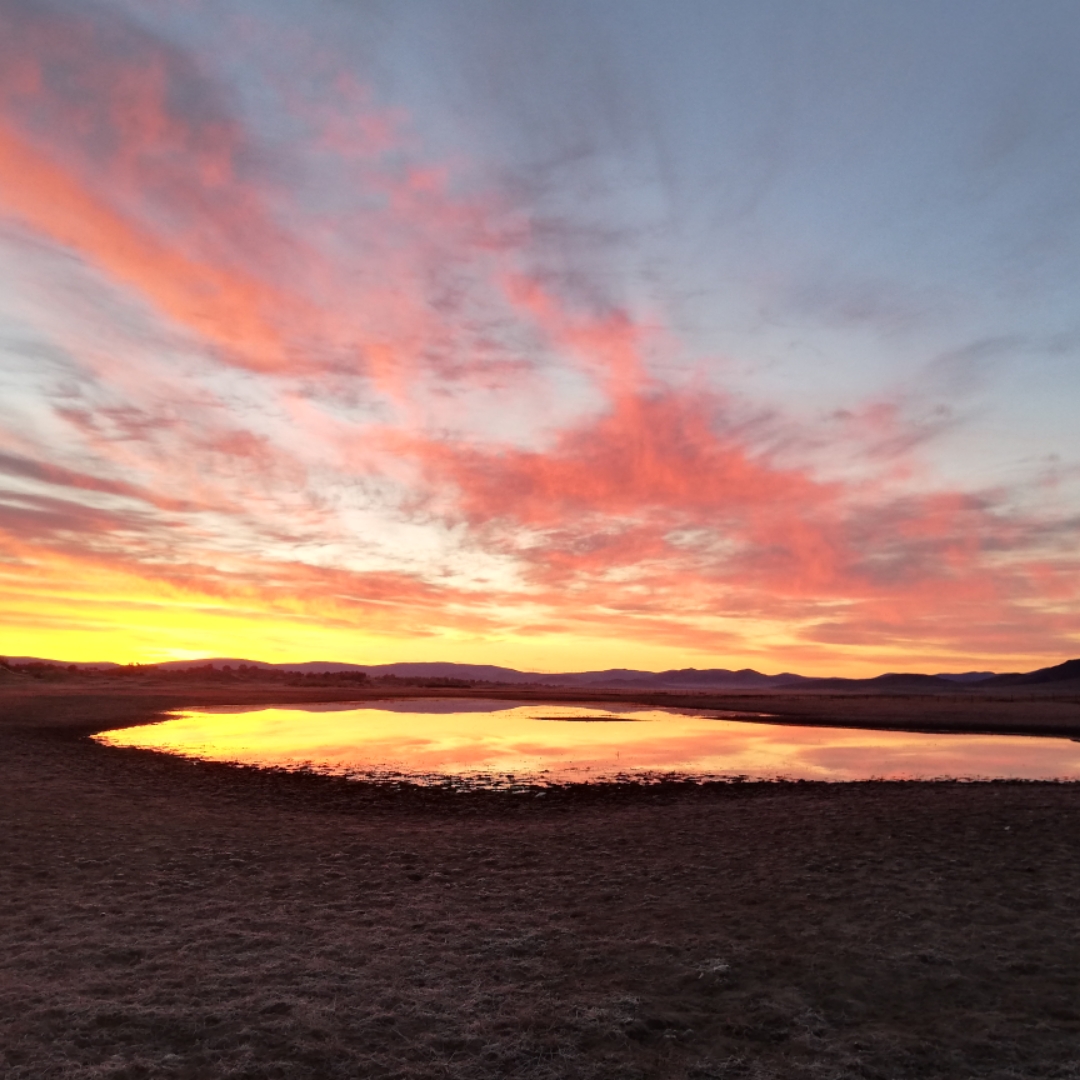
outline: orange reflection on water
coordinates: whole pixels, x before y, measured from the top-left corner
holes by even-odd
[[[285,768],[307,766],[330,773],[352,775],[399,773],[420,779],[512,776],[519,781],[535,778],[549,782],[596,780],[622,775],[668,773],[710,776],[784,777],[823,780],[946,778],[1080,779],[1080,743],[1066,739],[979,735],[945,735],[791,726],[730,719],[741,714],[634,708],[532,704],[507,707],[506,702],[427,700],[385,702],[376,707],[327,706],[193,711],[163,722],[100,734],[98,740],[108,745],[156,749],[206,759]]]

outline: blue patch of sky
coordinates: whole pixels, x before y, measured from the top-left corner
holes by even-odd
[[[648,0],[375,0],[308,3],[262,0],[184,7],[120,4],[218,64],[247,88],[240,95],[268,132],[282,123],[256,88],[269,68],[290,66],[290,53],[262,49],[257,35],[233,53],[215,36],[215,25],[260,27],[263,43],[287,40],[291,29],[335,52],[386,104],[402,106],[432,158],[467,165],[462,181],[495,186],[534,221],[534,265],[568,295],[584,304],[626,303],[639,310],[663,310],[687,348],[668,361],[672,370],[703,364],[718,385],[813,423],[861,402],[892,399],[919,415],[947,406],[961,418],[928,449],[938,476],[953,482],[1021,481],[1035,461],[1080,462],[1080,439],[1070,403],[1080,399],[1080,312],[1074,296],[1080,251],[1080,6],[1059,0],[1022,5],[1010,0],[918,0],[897,5],[838,0],[680,0],[660,5]]]

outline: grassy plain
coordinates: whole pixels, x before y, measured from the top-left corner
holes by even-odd
[[[1080,785],[1023,783],[765,784],[584,788],[520,795],[381,788],[322,777],[269,773],[99,746],[85,736],[185,705],[359,699],[380,694],[344,688],[85,682],[32,683],[11,678],[0,689],[0,1073],[15,1080],[70,1078],[543,1078],[1080,1078]],[[769,709],[790,721],[949,730],[1004,730],[1080,735],[1080,696],[1060,691],[1014,695],[769,695]],[[691,700],[740,709],[747,695],[709,695]],[[643,703],[686,704],[685,696],[637,695]]]

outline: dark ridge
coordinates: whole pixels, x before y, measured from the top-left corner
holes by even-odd
[[[908,689],[923,690],[955,690],[960,686],[968,685],[944,677],[913,673],[888,673],[873,678],[859,679],[838,678],[804,679],[794,683],[783,684],[782,689],[865,689],[898,690]]]
[[[11,667],[29,665],[49,665],[55,667],[71,667],[73,662],[44,659],[36,657],[20,656],[6,656],[0,658],[0,667]],[[100,661],[96,662],[78,662],[75,666],[83,670],[101,670],[122,667],[118,663],[107,661]]]
[[[1074,680],[1080,680],[1080,659],[1071,659],[1057,665],[1026,673],[1012,673],[997,675],[980,681],[977,685],[981,687],[988,687],[1022,685],[1033,685]]]
[[[450,662],[404,662],[376,665],[318,661],[278,664],[234,658],[214,658],[168,661],[146,665],[82,664],[74,666],[84,671],[106,668],[144,672],[228,673],[237,671],[291,673],[308,676],[325,675],[365,674],[371,678],[397,680],[434,679],[515,685],[642,689],[770,689],[782,683],[797,682],[804,677],[791,673],[769,676],[751,669],[738,670],[688,668],[657,673],[623,668],[568,673],[534,673],[493,665],[462,664]],[[71,667],[66,662],[20,657],[8,661],[14,666],[58,669]]]
[[[420,680],[457,685],[490,684],[640,690],[771,690],[949,690],[1033,685],[1080,680],[1080,658],[1027,673],[968,672],[955,674],[889,673],[870,678],[808,677],[789,672],[769,675],[747,668],[738,670],[685,668],[656,672],[620,668],[592,671],[556,673],[524,672],[503,666],[446,662],[404,662],[376,665],[320,661],[279,664],[233,658],[215,658],[168,661],[154,664],[121,665],[110,662],[72,663],[29,657],[0,658],[0,668],[29,675],[46,675],[59,672],[108,673],[198,673],[225,677],[262,672],[281,679],[290,674],[299,677],[371,678],[389,681]]]

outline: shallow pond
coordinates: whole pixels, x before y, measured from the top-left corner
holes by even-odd
[[[654,779],[667,775],[720,778],[832,780],[961,778],[1080,779],[1080,742],[1061,738],[989,735],[943,735],[796,726],[761,722],[765,714],[653,709],[618,705],[575,705],[453,699],[417,699],[374,703],[361,707],[343,704],[191,711],[159,723],[103,733],[95,738],[107,745],[156,749],[199,758],[368,778],[493,787],[635,778]]]

